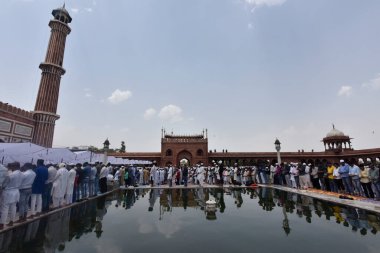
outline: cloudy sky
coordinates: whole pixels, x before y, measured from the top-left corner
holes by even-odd
[[[160,151],[161,128],[178,133],[200,133],[204,127],[209,129],[209,149],[236,151],[274,151],[274,138],[279,137],[284,151],[311,150],[323,150],[321,140],[335,123],[336,128],[353,137],[353,145],[355,149],[380,147],[380,1],[376,0],[126,0],[66,0],[66,7],[72,15],[72,33],[68,36],[64,64],[67,71],[62,79],[58,109],[61,119],[57,121],[54,146],[92,145],[99,146],[108,136],[112,147],[118,148],[122,140],[126,141],[128,151]],[[0,25],[2,32],[0,43],[0,100],[28,110],[33,110],[41,73],[37,66],[44,60],[50,32],[48,25],[52,9],[62,5],[63,0],[1,0]]]

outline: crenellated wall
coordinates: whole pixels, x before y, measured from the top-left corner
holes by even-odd
[[[33,113],[16,107],[0,101],[0,141],[5,142],[31,142],[33,135],[35,122]]]

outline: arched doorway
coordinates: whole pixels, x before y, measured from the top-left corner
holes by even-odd
[[[180,152],[179,152],[177,156],[177,166],[179,166],[182,159],[186,159],[188,162],[189,166],[193,165],[192,164],[192,155],[189,151],[185,150],[184,150]]]

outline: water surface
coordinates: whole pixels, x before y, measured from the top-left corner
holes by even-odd
[[[152,252],[284,252],[361,252],[380,252],[380,216],[367,211],[317,200],[309,197],[283,191],[266,188],[252,189],[208,189],[174,189],[170,190],[156,189],[142,189],[119,191],[112,194],[57,213],[10,231],[0,234],[0,252]],[[205,202],[210,199],[216,200],[216,209],[208,208]]]

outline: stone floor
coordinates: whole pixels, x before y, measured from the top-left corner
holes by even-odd
[[[311,189],[307,190],[303,190],[286,187],[278,185],[258,185],[258,187],[267,187],[295,193],[326,201],[350,206],[367,210],[373,212],[380,213],[380,201],[375,201],[360,197],[352,196],[347,196],[353,198],[352,200],[348,199],[340,199],[341,194],[337,194],[320,190]],[[90,200],[95,199],[110,193],[119,189],[195,189],[202,187],[198,185],[190,184],[186,187],[182,185],[174,185],[170,187],[167,185],[154,186],[152,187],[148,185],[144,186],[130,187],[127,188],[123,186],[119,188],[118,187],[109,192],[92,197],[54,210],[47,213],[41,214],[40,216],[32,218],[20,223],[16,222],[12,227],[6,226],[0,232],[1,233],[14,228],[31,222],[35,220],[43,218],[49,215],[63,210],[69,208],[82,204],[82,203]],[[252,188],[252,186],[242,186],[224,185],[222,186],[218,185],[214,185],[204,184],[203,187],[206,188]]]

